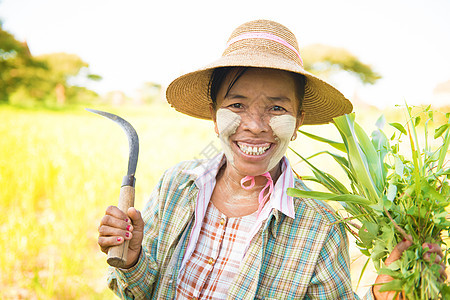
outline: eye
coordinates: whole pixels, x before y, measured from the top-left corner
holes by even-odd
[[[273,106],[272,109],[274,111],[281,112],[285,112],[288,111],[284,108],[280,106],[276,105],[277,106]]]
[[[243,108],[243,105],[240,103],[234,103],[230,105],[227,107],[238,109]]]

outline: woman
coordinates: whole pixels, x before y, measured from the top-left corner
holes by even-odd
[[[115,207],[109,207],[99,227],[99,244],[104,252],[126,240],[130,240],[126,269],[110,269],[109,286],[122,298],[183,299],[297,299],[308,298],[331,299],[357,299],[351,288],[349,269],[348,243],[344,227],[340,224],[330,225],[336,221],[327,205],[317,200],[292,198],[285,194],[288,187],[305,188],[302,182],[293,175],[288,161],[284,156],[290,140],[295,139],[297,130],[301,124],[320,124],[329,122],[335,117],[352,111],[352,105],[341,93],[323,81],[304,71],[295,36],[285,27],[272,21],[258,20],[241,25],[232,33],[222,57],[202,70],[187,74],[173,81],[167,90],[167,99],[174,108],[183,113],[200,118],[212,119],[224,152],[211,160],[183,162],[165,172],[145,208],[143,216],[132,207],[127,215]],[[410,242],[402,241],[388,258],[388,263],[399,258]],[[387,299],[390,293],[380,293],[375,289],[369,291],[365,298]],[[431,251],[443,256],[438,246]],[[379,277],[377,283],[391,279]]]

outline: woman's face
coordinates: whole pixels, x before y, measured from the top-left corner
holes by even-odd
[[[299,104],[296,94],[296,86],[292,76],[289,72],[271,69],[249,68],[234,84],[227,94],[228,88],[236,72],[232,71],[228,74],[218,91],[217,98],[217,109],[214,121],[216,134],[218,132],[227,160],[239,174],[254,176],[260,175],[275,168],[285,153],[291,138],[303,121],[303,113],[298,114]]]

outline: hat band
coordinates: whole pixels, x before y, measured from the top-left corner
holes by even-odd
[[[232,39],[228,42],[226,46],[227,48],[232,44],[239,41],[247,39],[255,38],[260,39],[265,39],[277,42],[287,47],[293,51],[298,57],[300,60],[302,67],[303,65],[303,61],[299,53],[296,48],[283,39],[275,35],[269,33],[261,32],[253,32],[251,33],[245,33],[238,36]]]

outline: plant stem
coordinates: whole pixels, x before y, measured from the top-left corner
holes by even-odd
[[[406,233],[403,228],[400,227],[395,221],[390,214],[386,208],[384,208],[384,210],[386,214],[395,227],[405,239],[409,240],[411,243],[415,243],[414,242],[411,237],[411,236]]]

